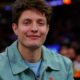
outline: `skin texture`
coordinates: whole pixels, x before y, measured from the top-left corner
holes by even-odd
[[[45,14],[43,14],[37,10],[33,9],[29,10],[27,10],[23,11],[18,21],[18,24],[13,23],[12,27],[15,34],[17,35],[18,39],[18,48],[21,54],[24,59],[29,61],[30,62],[34,62],[38,61],[41,57],[41,45],[44,43],[49,30],[49,25],[47,24],[47,20],[45,16]]]

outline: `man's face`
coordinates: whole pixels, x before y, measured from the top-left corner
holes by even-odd
[[[16,34],[21,45],[23,45],[28,48],[35,48],[39,47],[43,44],[45,40],[49,29],[49,25],[47,24],[47,20],[44,14],[41,14],[39,11],[35,10],[27,10],[23,12],[20,17],[18,23],[18,25],[14,24],[12,25],[14,26],[12,26],[15,33]]]

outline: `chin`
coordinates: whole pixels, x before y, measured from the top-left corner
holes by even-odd
[[[35,48],[39,48],[41,46],[39,45],[31,45],[31,47]]]
[[[28,48],[33,49],[37,49],[41,47],[41,45],[38,45],[34,44],[36,45],[31,45],[27,46]]]

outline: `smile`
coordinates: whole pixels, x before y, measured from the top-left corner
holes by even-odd
[[[31,35],[27,36],[27,37],[33,40],[39,39],[41,36],[34,35]]]

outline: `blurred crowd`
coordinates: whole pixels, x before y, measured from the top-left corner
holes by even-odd
[[[69,60],[70,58],[73,64],[74,76],[75,80],[79,80],[78,79],[80,80],[80,46],[77,42],[73,41],[75,42],[65,41],[65,40],[60,43],[61,47],[59,51],[60,54],[69,58]]]

